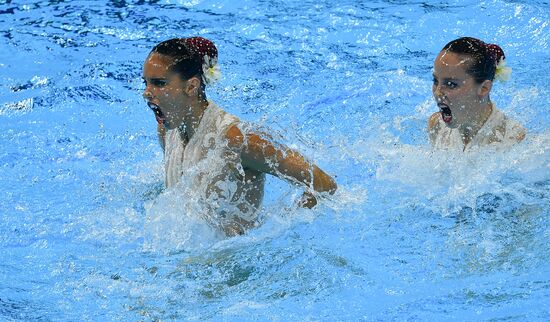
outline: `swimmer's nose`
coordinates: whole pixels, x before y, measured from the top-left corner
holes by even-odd
[[[143,93],[142,95],[144,99],[148,100],[152,98],[152,94],[151,91],[146,88]]]
[[[436,100],[439,102],[443,101],[443,100],[445,96],[441,91],[441,90],[439,86],[434,86],[433,90],[433,94]]]
[[[439,86],[435,85],[433,87],[433,92],[434,96],[438,97],[441,96],[441,91]]]
[[[146,83],[146,86],[144,90],[142,96],[147,100],[151,100],[149,99],[153,98],[153,94],[151,89],[151,85],[150,83]]]

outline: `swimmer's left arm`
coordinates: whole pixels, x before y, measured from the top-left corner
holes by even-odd
[[[267,173],[293,181],[297,181],[306,187],[317,192],[327,192],[332,195],[336,190],[337,186],[333,178],[331,177],[315,165],[308,162],[302,155],[297,152],[285,147],[276,148],[274,144],[258,135],[253,133],[244,135],[237,126],[233,126],[228,130],[227,134],[230,145],[237,148],[241,147],[241,156],[243,167],[247,167],[257,171]],[[314,196],[310,191],[306,191],[302,200],[302,206],[310,208],[316,204],[316,200]]]

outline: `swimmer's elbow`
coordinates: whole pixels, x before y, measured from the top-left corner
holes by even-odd
[[[313,173],[313,187],[315,191],[320,192],[327,192],[331,195],[335,193],[337,189],[337,185],[334,179],[330,176],[317,167],[315,167]]]
[[[328,185],[328,189],[325,191],[328,191],[331,195],[335,193],[338,187],[335,181],[332,177],[329,177],[329,180],[330,184]]]

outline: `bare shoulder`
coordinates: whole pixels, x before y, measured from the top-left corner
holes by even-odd
[[[244,134],[238,123],[228,128],[226,135],[229,148],[240,154],[242,166],[246,171],[250,171],[272,173],[272,172],[268,165],[272,163],[271,159],[279,154],[278,152],[271,142],[263,138],[263,135],[246,131]]]
[[[246,131],[248,132],[244,133],[239,127],[239,123],[233,125],[227,130],[226,135],[227,140],[230,147],[235,148],[244,147],[246,144],[246,149],[252,151],[258,149],[262,149],[262,150],[274,148],[271,139],[270,135],[263,132],[256,132],[258,133]]]

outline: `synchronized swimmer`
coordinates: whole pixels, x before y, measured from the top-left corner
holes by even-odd
[[[464,37],[452,41],[445,45],[435,60],[433,72],[433,96],[440,110],[432,115],[428,122],[428,131],[431,144],[437,148],[456,149],[467,150],[484,146],[505,147],[523,140],[526,134],[525,129],[517,122],[505,116],[490,99],[490,94],[494,80],[508,80],[511,70],[506,64],[504,52],[498,45],[485,43],[477,38]]]
[[[334,179],[314,164],[309,162],[299,153],[272,141],[268,135],[248,130],[238,118],[226,112],[206,97],[206,86],[217,79],[219,75],[217,48],[210,40],[200,37],[170,39],[157,44],[148,55],[143,66],[143,76],[146,86],[143,96],[154,113],[158,126],[159,141],[164,153],[166,187],[171,188],[180,185],[183,179],[200,197],[207,222],[230,236],[242,234],[255,225],[264,195],[265,174],[270,174],[302,186],[305,191],[300,206],[311,208],[317,204],[319,196],[335,193],[337,186]],[[433,96],[440,110],[432,115],[428,122],[428,131],[431,145],[437,148],[467,150],[484,146],[506,146],[522,141],[526,134],[525,129],[517,122],[505,116],[489,98],[494,79],[507,79],[511,70],[505,66],[504,53],[499,46],[485,43],[479,39],[464,37],[449,42],[441,51],[435,60],[433,72]]]
[[[164,150],[166,188],[175,187],[184,176],[196,190],[204,204],[206,220],[229,236],[242,234],[248,229],[255,226],[258,213],[263,198],[266,173],[300,185],[305,189],[301,205],[309,208],[316,205],[318,196],[324,193],[333,194],[337,187],[335,181],[317,166],[309,162],[299,153],[281,145],[276,145],[264,134],[245,131],[239,119],[227,113],[206,97],[205,87],[216,78],[218,71],[218,50],[211,41],[201,37],[171,39],[160,43],[153,48],[146,59],[143,68],[143,76],[146,86],[143,95],[156,117],[160,144]]]

